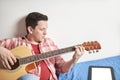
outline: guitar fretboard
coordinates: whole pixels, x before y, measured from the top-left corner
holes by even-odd
[[[52,51],[40,54],[30,56],[22,58],[19,59],[19,63],[20,65],[32,62],[40,61],[41,60],[51,57],[62,54],[76,50],[75,49],[75,47],[73,46],[65,48],[64,48],[57,50]]]

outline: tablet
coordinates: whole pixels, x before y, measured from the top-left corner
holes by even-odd
[[[110,66],[89,66],[89,69],[88,80],[115,80],[113,68]]]

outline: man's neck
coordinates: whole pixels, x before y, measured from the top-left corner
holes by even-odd
[[[29,36],[31,35],[27,35],[26,38],[28,41],[29,42],[32,44],[36,44],[35,45],[42,43],[40,42],[38,42],[34,40],[34,39]]]

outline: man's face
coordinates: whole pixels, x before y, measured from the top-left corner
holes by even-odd
[[[47,21],[41,20],[42,21],[38,21],[38,25],[34,28],[36,29],[32,29],[32,35],[31,33],[32,39],[34,42],[39,42],[43,41],[43,40],[45,37],[47,33],[47,27],[48,29],[47,25]]]

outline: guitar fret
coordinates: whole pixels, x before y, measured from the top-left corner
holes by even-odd
[[[38,57],[34,55],[32,56],[27,57],[23,58],[20,58],[19,61],[20,64],[23,64],[36,61],[37,59],[38,61]]]

